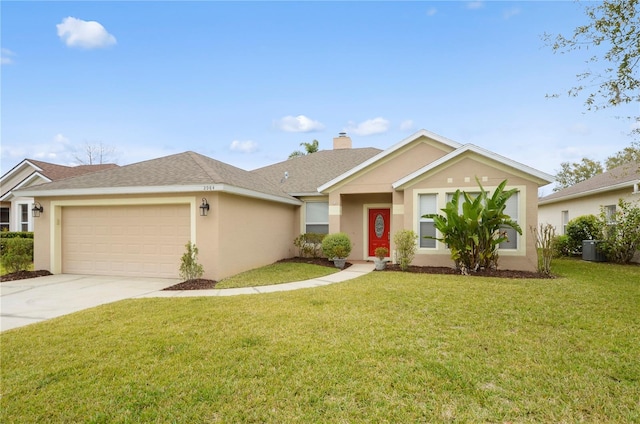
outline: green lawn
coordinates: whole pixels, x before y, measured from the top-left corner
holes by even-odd
[[[414,423],[419,422],[616,422],[640,422],[640,267],[563,260],[553,263],[561,278],[546,280],[516,280],[377,272],[344,283],[283,293],[229,297],[150,299],[127,300],[0,334],[2,391],[0,422],[253,422],[257,423],[372,422]]]
[[[340,269],[304,263],[285,263],[279,262],[267,266],[244,272],[222,280],[216,284],[216,289],[247,287],[253,287],[285,283],[289,282],[306,280],[324,276],[340,271]]]

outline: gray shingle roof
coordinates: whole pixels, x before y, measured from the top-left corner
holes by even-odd
[[[601,192],[627,185],[630,187],[636,182],[640,181],[640,163],[636,162],[632,162],[620,166],[576,184],[544,197],[539,200],[539,204],[558,201],[567,198],[579,197],[594,192]]]
[[[27,159],[27,161],[42,169],[42,174],[51,180],[55,181],[72,177],[85,174],[109,169],[118,168],[118,164],[105,164],[89,165],[67,166],[54,164],[31,159]]]
[[[141,162],[99,172],[66,179],[29,188],[41,191],[91,189],[125,187],[148,187],[201,185],[222,184],[286,198],[291,198],[277,186],[250,172],[193,152],[186,152]]]
[[[318,194],[317,188],[363,162],[380,153],[382,150],[375,148],[357,148],[354,149],[323,150],[303,156],[295,157],[282,162],[254,170],[252,173],[279,186],[285,192],[296,195],[305,194]],[[285,179],[285,172],[289,176]]]

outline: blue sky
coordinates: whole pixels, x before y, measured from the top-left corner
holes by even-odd
[[[352,137],[354,147],[387,148],[422,128],[462,143],[472,143],[551,174],[560,168],[560,163],[588,157],[599,161],[631,144],[631,122],[616,117],[638,114],[638,105],[586,113],[582,98],[545,99],[546,94],[564,93],[576,83],[576,75],[587,69],[585,54],[557,55],[544,45],[541,37],[544,32],[567,34],[586,19],[581,5],[573,2],[155,2],[2,2],[1,133],[2,174],[26,157],[62,164],[74,164],[74,155],[86,143],[114,146],[119,165],[192,150],[244,169],[253,169],[286,159],[301,143],[318,139],[321,149],[331,149],[333,137],[344,130]]]

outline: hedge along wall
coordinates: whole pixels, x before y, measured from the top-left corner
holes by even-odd
[[[6,240],[16,238],[29,239],[33,240],[34,236],[34,232],[14,232],[2,231],[0,234],[0,254],[3,254],[5,250]],[[32,246],[31,251],[32,261],[33,259],[33,248]],[[33,247],[33,242],[32,245]]]

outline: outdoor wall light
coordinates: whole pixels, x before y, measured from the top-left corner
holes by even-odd
[[[210,208],[206,198],[202,198],[202,203],[200,206],[200,215],[203,216],[207,216],[208,212]]]
[[[42,206],[42,205],[37,202],[35,202],[32,209],[32,216],[35,218],[40,217],[40,215],[43,211],[44,210]]]

